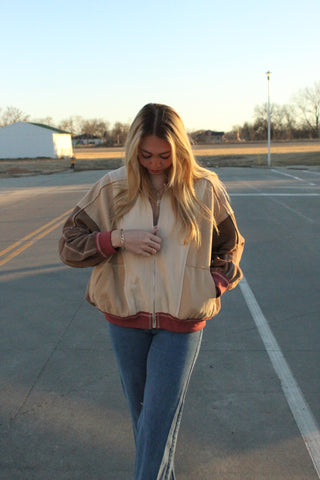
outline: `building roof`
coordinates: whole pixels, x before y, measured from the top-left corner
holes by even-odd
[[[217,131],[205,130],[207,131],[203,132],[205,135],[210,136],[220,136],[224,135],[224,132],[222,131]]]
[[[32,125],[47,129],[53,131],[57,133],[61,133],[70,134],[70,132],[54,127],[45,124],[30,122],[25,122]]]

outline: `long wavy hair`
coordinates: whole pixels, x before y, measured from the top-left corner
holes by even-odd
[[[125,162],[127,170],[127,183],[120,190],[115,199],[114,212],[114,225],[133,207],[139,195],[149,198],[151,187],[151,182],[147,169],[141,165],[138,156],[138,150],[141,140],[147,136],[154,135],[167,141],[171,145],[172,163],[168,170],[167,190],[171,197],[172,207],[177,220],[180,220],[185,236],[185,243],[195,241],[197,245],[201,245],[201,233],[199,227],[199,214],[213,221],[214,227],[217,231],[217,225],[213,213],[198,197],[195,190],[195,183],[202,178],[206,178],[211,182],[218,199],[228,199],[227,192],[216,174],[200,166],[196,161],[182,119],[174,109],[166,105],[149,103],[140,110],[131,125],[127,136],[125,148]],[[229,202],[223,202],[228,208]]]

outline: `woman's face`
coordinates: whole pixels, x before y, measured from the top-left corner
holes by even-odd
[[[138,157],[141,165],[145,167],[148,171],[151,176],[164,175],[168,169],[172,164],[172,156],[171,147],[169,142],[154,135],[150,135],[143,138],[140,143],[138,151]]]

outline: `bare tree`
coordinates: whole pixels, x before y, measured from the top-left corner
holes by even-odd
[[[98,137],[102,139],[105,138],[109,129],[109,123],[101,119],[90,119],[88,120],[84,120],[81,125],[81,134],[85,134]]]
[[[277,139],[288,139],[293,137],[293,134],[296,123],[294,110],[293,106],[287,105],[282,105],[274,103],[270,105],[270,121],[272,138]],[[254,113],[254,123],[255,137],[258,139],[265,139],[267,135],[268,121],[268,106],[267,103],[255,106]]]
[[[268,122],[268,105],[269,104],[265,103],[261,105],[256,105],[254,108],[254,125],[255,137],[258,139],[263,139],[267,138]],[[270,104],[270,114],[271,130],[272,134],[272,122],[274,110],[274,104]]]
[[[299,91],[295,98],[295,102],[302,115],[303,119],[305,123],[309,128],[312,136],[318,138],[320,135],[320,81],[314,83],[313,87],[308,87]]]
[[[26,114],[19,109],[15,107],[12,106],[8,106],[2,115],[0,120],[0,124],[2,127],[15,123],[19,121],[26,121],[29,119],[29,115]]]
[[[70,116],[69,118],[62,120],[59,124],[59,128],[60,128],[69,132],[74,135],[77,135],[81,133],[81,128],[84,121],[82,117],[78,115],[79,116]]]
[[[110,123],[107,121],[99,120],[96,126],[96,136],[97,136],[102,139],[106,140],[109,138],[110,134]]]
[[[51,127],[55,127],[55,123],[53,119],[53,117],[49,116],[45,117],[43,117],[35,119],[32,119],[32,122],[38,123],[51,126]]]
[[[296,114],[294,106],[290,105],[283,105],[282,107],[281,105],[282,121],[282,129],[284,138],[290,139],[294,138],[294,134],[296,127],[297,122],[296,121]]]
[[[129,124],[124,124],[120,122],[116,122],[113,127],[112,132],[111,130],[112,143],[117,146],[121,146],[124,145],[128,132],[129,128]]]

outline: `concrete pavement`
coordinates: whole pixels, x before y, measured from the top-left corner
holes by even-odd
[[[0,267],[1,308],[0,367],[1,389],[1,442],[0,471],[2,480],[42,479],[69,480],[129,480],[132,476],[134,448],[129,418],[108,336],[107,325],[102,315],[84,301],[83,297],[90,270],[72,269],[61,264],[57,255],[57,242],[60,235],[60,226],[51,231]],[[223,296],[223,311],[206,328],[201,352],[190,385],[176,456],[177,480],[317,480],[319,476],[301,433],[287,400],[281,381],[272,364],[241,289],[237,289]],[[320,260],[318,247],[320,174],[316,169],[231,169],[219,169],[218,173],[227,185],[240,229],[248,241],[242,264],[246,279],[277,341],[317,425],[320,421],[318,368],[320,357],[318,273]],[[1,227],[0,246],[2,251],[67,211],[102,172],[96,171],[2,180]]]

